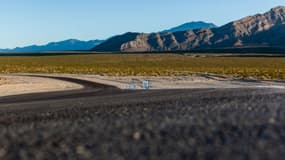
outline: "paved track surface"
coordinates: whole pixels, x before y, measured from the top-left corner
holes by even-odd
[[[83,89],[75,91],[33,94],[5,97],[0,98],[0,159],[100,159],[113,160],[128,159],[133,160],[154,159],[172,160],[185,159],[223,159],[227,160],[250,159],[256,160],[269,159],[283,159],[285,155],[285,91],[277,89],[206,89],[172,90],[125,91],[112,87],[69,78],[64,80],[79,83],[85,86]]]

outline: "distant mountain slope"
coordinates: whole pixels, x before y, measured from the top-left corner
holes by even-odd
[[[97,45],[103,42],[103,40],[99,40],[83,41],[78,40],[74,39],[70,39],[68,40],[57,42],[52,42],[45,45],[40,45],[42,46],[36,45],[29,46],[23,47],[19,47],[12,49],[0,49],[0,52],[26,52],[45,51],[56,51],[81,50],[89,50],[96,46]]]
[[[196,22],[192,22],[186,23],[176,27],[172,28],[171,29],[162,31],[163,32],[175,32],[182,31],[193,30],[197,29],[210,28],[214,28],[218,27],[216,25],[212,23],[208,23],[200,21]]]
[[[270,10],[269,12],[246,17],[237,21],[232,22],[218,28],[183,31],[168,33],[154,33],[150,34],[140,33],[129,33],[112,38],[97,46],[92,50],[99,51],[107,51],[130,52],[141,52],[164,51],[184,51],[196,49],[232,48],[253,47],[280,47],[285,48],[285,7],[280,6]]]

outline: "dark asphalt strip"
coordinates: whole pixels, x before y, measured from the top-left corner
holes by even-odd
[[[54,76],[35,75],[22,75],[25,76],[33,77],[46,78],[55,79],[69,82],[74,83],[81,85],[86,89],[86,88],[97,89],[102,89],[100,90],[105,89],[119,89],[116,87],[104,84],[93,82],[86,80],[79,79],[75,78],[66,77]]]

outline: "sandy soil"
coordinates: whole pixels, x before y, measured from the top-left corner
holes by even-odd
[[[8,83],[8,80],[5,78],[0,77],[0,85],[3,85]]]
[[[148,81],[151,89],[175,89],[208,88],[280,88],[285,89],[285,82],[262,81],[250,80],[245,80],[235,79],[231,77],[217,75],[199,74],[195,76],[188,76],[166,77],[153,77],[133,76],[119,77],[107,76],[93,75],[55,74],[43,74],[47,76],[69,77],[86,80],[99,83],[115,86],[122,89],[142,89],[142,85],[143,81]],[[10,75],[0,75],[1,78],[0,83],[0,96],[14,95],[18,94],[29,93],[43,92],[56,91],[76,89],[80,89],[82,86],[72,83],[48,78],[30,77],[26,76]],[[42,73],[37,75],[43,75]]]
[[[30,93],[46,92],[53,91],[59,91],[64,90],[79,89],[83,87],[80,85],[68,82],[57,80],[46,78],[39,78],[23,76],[11,75],[0,75],[1,78],[0,83],[0,96],[4,96],[21,94]]]
[[[279,81],[280,82],[274,81],[268,81],[248,80],[244,80],[236,79],[231,77],[216,75],[201,74],[193,76],[185,76],[167,77],[169,76],[161,77],[134,76],[117,77],[111,76],[89,75],[58,75],[63,76],[77,78],[91,81],[110,85],[115,86],[122,89],[128,89],[132,86],[129,85],[135,85],[136,89],[142,89],[142,85],[143,81],[148,81],[151,89],[176,89],[207,88],[264,88],[285,88],[285,82]]]

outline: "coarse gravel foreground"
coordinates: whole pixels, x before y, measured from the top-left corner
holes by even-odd
[[[155,160],[160,159],[164,160],[203,159],[242,160],[246,159],[255,160],[272,159],[276,160],[285,158],[285,91],[277,89],[203,89],[169,90],[129,91],[113,91],[106,89],[94,95],[83,94],[76,97],[68,96],[61,99],[52,99],[48,98],[35,101],[15,102],[0,100],[0,159],[38,159],[42,160],[65,159],[71,159],[126,160]]]

